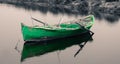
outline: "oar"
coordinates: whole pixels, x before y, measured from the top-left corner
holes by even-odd
[[[83,29],[87,30],[88,32],[92,33],[92,35],[95,33],[90,30],[86,28],[77,22],[74,22],[77,24]]]
[[[47,25],[48,26],[50,25],[46,23],[39,20],[32,17],[32,19],[36,21],[45,25],[46,26]]]

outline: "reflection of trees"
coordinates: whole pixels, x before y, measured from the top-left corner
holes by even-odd
[[[30,9],[34,10],[38,10],[43,13],[47,13],[49,11],[54,14],[63,13],[61,14],[65,13],[63,14],[69,14],[70,16],[70,14],[74,15],[72,14],[77,15],[86,15],[91,14],[95,15],[95,17],[99,19],[103,19],[103,18],[111,22],[111,21],[115,22],[113,21],[118,21],[120,16],[120,8],[119,6],[113,7],[115,8],[104,7],[105,3],[104,5],[105,2],[103,2],[100,0],[89,0],[91,1],[83,0],[18,0],[15,2],[6,2],[8,3],[16,6],[16,7],[28,9],[28,10]]]
[[[109,2],[118,1],[120,0],[106,0],[106,2]]]
[[[114,15],[113,15],[108,14],[104,15],[104,18],[111,23],[117,22],[119,19],[119,17]]]
[[[103,7],[93,6],[92,9],[92,13],[96,18],[101,19],[106,19],[108,22],[113,23],[119,20],[120,16],[120,8],[109,8]]]
[[[88,2],[87,1],[83,1],[83,3],[82,1],[80,5],[79,3],[77,10],[82,14],[88,14],[89,8]]]

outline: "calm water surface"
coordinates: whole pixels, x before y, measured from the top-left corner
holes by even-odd
[[[37,11],[26,10],[21,8],[17,8],[13,6],[2,4],[0,4],[0,64],[119,64],[120,62],[120,24],[120,20],[113,22],[112,23],[106,20],[102,19],[97,19],[96,18],[95,23],[91,29],[95,34],[93,36],[93,41],[87,43],[80,53],[74,58],[74,54],[79,50],[79,46],[78,45],[74,45],[65,49],[64,50],[51,52],[44,55],[27,58],[22,62],[20,61],[21,59],[21,54],[23,47],[24,42],[22,36],[20,23],[22,22],[28,25],[35,25],[39,23],[35,22],[32,22],[31,17],[31,16],[46,22],[52,25],[53,24],[57,24],[59,21],[61,17],[63,17],[62,22],[75,19],[77,18],[81,18],[81,16],[72,15],[68,15],[58,14],[55,15],[49,12],[45,13],[44,13]],[[17,50],[15,50],[15,47],[18,42]],[[58,54],[59,52],[59,56]]]

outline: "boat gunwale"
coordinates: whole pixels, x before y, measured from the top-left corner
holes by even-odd
[[[66,28],[60,27],[55,26],[57,25],[44,26],[28,26],[23,23],[21,23],[22,27],[25,27],[33,29],[38,29],[51,30],[74,30],[83,29],[79,27],[75,28],[70,28],[64,27]],[[83,26],[86,28],[92,26],[94,22],[94,16],[92,15],[85,17],[88,18],[90,17],[92,20],[90,20],[89,24],[90,22],[90,24],[86,26]],[[63,22],[62,24],[64,24]],[[74,22],[74,21],[73,20],[73,22]],[[65,23],[66,23],[66,22],[65,21]]]

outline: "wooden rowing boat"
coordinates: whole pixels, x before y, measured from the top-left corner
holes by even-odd
[[[52,25],[38,26],[30,26],[24,25],[22,22],[21,25],[23,37],[25,41],[29,41],[38,40],[38,39],[42,41],[43,40],[53,39],[67,37],[75,35],[78,35],[89,31],[89,30],[92,26],[94,22],[94,16],[92,15],[87,16],[86,18],[82,19],[78,19],[73,21],[69,21],[64,23],[62,23],[58,25],[54,25],[50,26]]]

